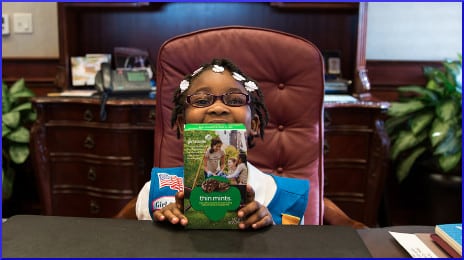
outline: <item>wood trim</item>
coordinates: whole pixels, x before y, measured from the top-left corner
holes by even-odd
[[[366,69],[366,60],[365,56],[366,44],[367,22],[367,10],[368,6],[366,2],[359,3],[359,10],[357,34],[357,41],[356,62],[354,76],[354,94],[359,95],[363,93],[369,92],[370,88],[370,84]]]
[[[9,85],[21,78],[24,78],[28,87],[38,96],[43,96],[50,92],[60,91],[56,84],[59,61],[59,58],[44,58],[22,57],[20,58],[2,58],[2,81]]]

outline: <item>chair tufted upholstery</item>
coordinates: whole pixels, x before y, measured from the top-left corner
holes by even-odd
[[[264,94],[266,104],[270,114],[270,121],[265,131],[264,140],[256,138],[256,146],[248,151],[249,161],[264,172],[283,176],[309,179],[311,184],[307,211],[305,215],[305,224],[322,225],[323,205],[323,124],[322,116],[324,90],[323,83],[323,59],[318,49],[310,42],[302,38],[287,33],[260,28],[236,26],[230,26],[202,30],[175,37],[165,42],[159,50],[157,64],[157,101],[154,149],[155,157],[154,164],[158,167],[174,167],[182,164],[182,141],[176,137],[176,132],[170,125],[173,92],[186,74],[190,74],[202,64],[210,61],[214,58],[226,58],[232,61],[247,74],[257,81]]]

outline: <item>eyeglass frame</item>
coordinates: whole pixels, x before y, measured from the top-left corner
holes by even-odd
[[[228,106],[233,107],[239,107],[249,105],[251,101],[250,95],[245,93],[239,92],[228,92],[220,95],[216,95],[209,93],[196,93],[189,95],[187,95],[185,100],[186,104],[199,108],[205,108],[210,106],[214,104],[218,98],[220,99],[222,103]],[[202,94],[208,96],[212,96],[213,98],[212,103],[206,106],[197,106],[191,103],[191,97],[200,94]],[[224,99],[227,95],[231,95],[232,94],[239,94],[245,96],[246,100],[244,104],[240,105],[230,105],[225,102]]]

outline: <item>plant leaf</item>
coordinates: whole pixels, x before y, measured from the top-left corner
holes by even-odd
[[[3,81],[2,83],[2,115],[10,111],[10,108],[11,104],[8,97],[8,87]]]
[[[29,112],[26,116],[27,117],[25,117],[28,122],[34,122],[37,118],[37,113],[34,111]]]
[[[12,161],[17,164],[21,164],[25,162],[25,161],[29,155],[29,148],[28,144],[14,144],[9,147],[9,154]]]
[[[402,124],[409,120],[409,115],[402,115],[404,116],[393,117],[389,117],[385,122],[385,128],[388,134],[390,135],[392,135],[395,129],[398,128],[403,128],[403,126]],[[393,136],[389,136],[391,137]]]
[[[438,161],[441,168],[444,172],[448,172],[454,169],[462,159],[462,153],[460,152],[457,153],[452,155],[443,155],[438,158]]]
[[[438,100],[437,95],[434,91],[427,89],[421,86],[420,86],[410,85],[412,86],[407,86],[399,87],[398,90],[401,93],[408,93],[410,92],[415,93],[418,95],[418,99],[426,101],[436,102]]]
[[[2,199],[5,200],[5,199],[8,200],[11,196],[12,194],[14,181],[15,173],[13,168],[9,167],[6,168],[6,173],[3,169],[3,166],[2,169]]]
[[[434,147],[439,143],[445,139],[446,135],[450,128],[450,122],[448,121],[442,121],[439,117],[435,118],[432,124],[432,126],[430,130],[429,137],[432,147]]]
[[[18,112],[9,112],[7,113],[2,115],[2,122],[10,128],[14,129],[19,126],[20,120],[20,113]]]
[[[423,132],[419,134],[414,134],[413,132],[409,131],[401,131],[393,144],[391,148],[391,158],[396,161],[397,156],[402,152],[408,149],[417,145],[426,139],[427,136],[425,132]]]
[[[18,143],[29,143],[30,138],[30,134],[28,129],[24,127],[19,127],[19,128],[12,132],[6,136],[7,139]]]
[[[10,87],[9,92],[9,94],[12,95],[16,93],[20,92],[25,89],[25,82],[24,78],[22,78],[18,80]]]
[[[433,80],[429,80],[426,85],[426,87],[427,89],[435,91],[435,92],[441,94],[439,95],[443,95],[444,91],[442,87],[435,81]]]
[[[460,59],[461,60],[449,61],[445,61],[443,64],[445,71],[448,76],[449,81],[451,89],[452,88],[457,87],[462,88],[462,60]],[[453,89],[450,90],[453,91]]]
[[[433,153],[434,155],[442,154],[446,155],[447,154],[454,154],[460,151],[462,142],[461,140],[461,136],[458,135],[455,131],[451,129],[446,135],[446,137],[435,149]]]
[[[435,67],[429,66],[424,66],[423,69],[423,74],[429,79],[431,79],[435,76],[432,74],[437,73],[435,72],[439,70],[439,69]]]
[[[12,102],[16,102],[19,98],[26,98],[33,97],[35,94],[30,90],[26,88],[23,89],[15,93],[11,93],[10,95],[10,99]]]
[[[419,156],[423,154],[426,150],[426,148],[424,147],[419,147],[415,149],[414,149],[412,153],[411,153],[399,163],[396,169],[396,175],[399,182],[402,182],[408,175],[412,166]]]
[[[434,113],[430,111],[426,111],[426,112],[419,114],[411,119],[410,122],[411,131],[415,134],[417,134],[424,130],[426,126],[427,126],[432,122],[434,115]]]
[[[450,120],[450,119],[454,118],[456,114],[457,114],[459,109],[458,104],[457,104],[452,100],[448,100],[440,104],[436,107],[436,115],[441,119],[444,121]]]
[[[411,113],[419,110],[425,107],[425,105],[422,101],[412,100],[413,101],[405,102],[406,103],[400,102],[392,102],[390,107],[387,112],[387,114],[391,116],[396,117]]]
[[[32,108],[32,104],[31,102],[27,102],[22,104],[21,104],[13,108],[11,111],[16,111],[31,110]]]
[[[2,138],[11,132],[11,130],[6,124],[2,122]]]

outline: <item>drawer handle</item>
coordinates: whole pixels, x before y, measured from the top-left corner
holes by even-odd
[[[100,211],[100,207],[98,203],[96,201],[92,200],[90,202],[90,213],[93,214],[98,214]]]
[[[84,141],[84,147],[88,149],[93,149],[95,146],[95,142],[92,136],[87,136]]]
[[[88,171],[87,178],[88,176],[88,180],[93,181],[95,181],[97,176],[95,169],[92,167],[90,167]]]
[[[84,115],[83,117],[85,121],[92,121],[93,119],[93,112],[92,114],[91,110],[87,109],[86,111],[85,109]]]
[[[156,114],[155,110],[150,110],[148,117],[148,121],[152,123],[153,123],[155,122]]]

